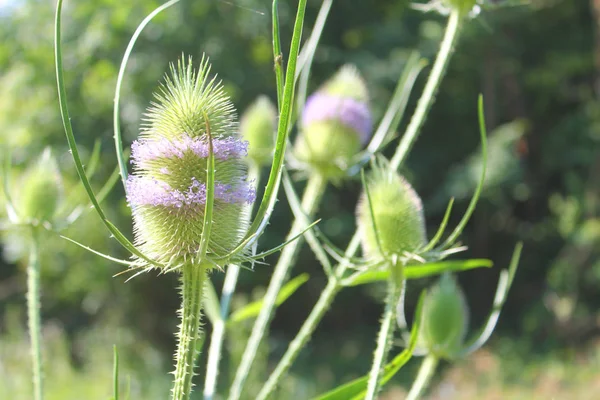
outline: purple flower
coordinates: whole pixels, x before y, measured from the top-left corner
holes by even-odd
[[[178,208],[185,207],[192,207],[198,205],[204,205],[206,202],[206,185],[193,178],[188,188],[184,191],[173,188],[165,182],[148,176],[137,176],[129,175],[127,182],[127,201],[131,207],[140,206],[155,206],[174,207]],[[215,183],[215,188],[214,197],[216,201],[221,201],[226,203],[251,204],[255,199],[255,189],[245,181],[239,181],[235,186],[230,184],[224,184],[219,182]]]
[[[317,92],[309,97],[305,106],[302,116],[302,125],[306,127],[309,123],[324,121],[337,121],[359,133],[362,144],[365,144],[370,138],[372,132],[373,124],[371,113],[366,103],[355,99],[328,94],[321,92]]]
[[[131,148],[131,162],[137,164],[139,167],[148,162],[160,159],[179,158],[183,158],[186,153],[192,153],[201,158],[207,158],[209,154],[209,146],[205,136],[193,138],[186,134],[184,134],[176,140],[170,140],[165,138],[157,139],[141,139],[133,142]],[[216,159],[223,160],[234,158],[239,158],[247,155],[248,146],[248,142],[232,137],[218,138],[212,140],[213,146],[213,151]]]

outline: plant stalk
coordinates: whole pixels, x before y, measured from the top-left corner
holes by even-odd
[[[43,363],[41,349],[41,328],[40,305],[40,274],[39,251],[39,232],[37,227],[32,227],[31,232],[31,246],[27,269],[27,296],[28,318],[28,324],[31,346],[34,400],[43,400],[43,376],[42,365]]]
[[[273,272],[264,300],[263,305],[253,327],[251,334],[243,354],[241,362],[237,370],[229,396],[229,400],[238,400],[242,394],[242,390],[256,355],[259,346],[271,319],[277,296],[286,280],[302,242],[302,238],[298,238],[283,249]],[[310,218],[316,211],[328,182],[320,174],[314,174],[309,177],[304,193],[301,204],[302,211]],[[285,241],[292,239],[305,229],[304,223],[296,218]]]
[[[463,15],[460,11],[452,10],[450,14],[442,42],[431,71],[421,96],[418,101],[415,111],[407,128],[390,163],[391,167],[396,170],[402,165],[415,142],[426,119],[428,113],[435,100],[435,96],[447,69],[452,52],[459,36],[460,29]]]
[[[174,373],[174,379],[171,400],[189,400],[192,389],[192,382],[194,374],[194,364],[197,357],[197,343],[201,336],[200,328],[200,324],[202,309],[202,301],[208,270],[211,265],[203,263],[188,263],[183,266],[181,277],[181,291],[182,305],[179,311],[181,321],[179,326],[178,339],[178,344],[175,355],[176,366]]]
[[[214,324],[209,349],[205,382],[203,395],[205,400],[212,400],[216,392],[217,380],[219,372],[219,365],[221,357],[221,353],[225,336],[225,330],[229,312],[231,298],[235,290],[240,270],[240,266],[232,264],[227,267],[220,302],[220,319]],[[253,182],[258,187],[260,179],[260,167],[254,164],[249,167],[248,181]]]
[[[370,371],[365,400],[376,400],[380,387],[380,381],[381,377],[393,339],[394,332],[396,327],[396,314],[397,304],[401,296],[403,285],[403,265],[391,265],[392,273],[388,282],[388,291],[384,313],[382,319],[377,341],[377,346],[374,354],[372,367]]]
[[[419,371],[415,380],[405,400],[417,400],[423,393],[427,387],[431,379],[435,372],[438,362],[438,358],[431,354],[426,356],[421,364]]]

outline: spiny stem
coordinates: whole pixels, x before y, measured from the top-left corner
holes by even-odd
[[[438,363],[438,359],[433,355],[427,355],[421,364],[417,377],[412,386],[411,389],[406,398],[406,400],[416,400],[422,395],[424,391],[427,387],[431,379],[435,372],[436,367]]]
[[[274,269],[264,300],[262,307],[254,325],[249,339],[243,354],[241,363],[236,373],[229,397],[230,400],[236,400],[240,398],[242,390],[262,339],[270,321],[277,297],[288,276],[289,271],[298,252],[302,240],[299,238],[284,248]],[[326,186],[327,181],[321,176],[317,174],[312,174],[309,179],[303,197],[301,207],[305,214],[310,217],[315,213]],[[286,240],[294,237],[303,231],[305,227],[301,220],[295,220]]]
[[[179,326],[178,339],[178,344],[175,356],[176,365],[174,373],[174,379],[172,391],[172,400],[189,400],[192,389],[192,381],[194,373],[194,363],[197,358],[197,343],[201,336],[200,325],[202,306],[202,298],[209,265],[202,263],[198,264],[190,263],[183,266],[181,278],[181,289],[182,305],[179,311],[181,321]]]
[[[393,340],[393,336],[396,326],[396,307],[402,292],[402,269],[403,265],[392,265],[392,274],[388,282],[388,291],[385,308],[378,337],[376,350],[374,354],[373,363],[370,371],[365,400],[372,400],[376,399],[380,386],[380,379]]]
[[[31,227],[31,245],[27,271],[27,287],[28,323],[31,345],[32,368],[33,378],[34,400],[43,400],[43,381],[42,366],[41,341],[40,295],[40,287],[39,240],[39,232],[37,227]]]
[[[428,112],[435,100],[435,96],[446,71],[455,44],[458,38],[463,15],[460,11],[453,10],[450,14],[444,37],[441,43],[440,48],[428,79],[422,94],[418,101],[417,106],[405,133],[402,138],[390,164],[393,169],[397,169],[402,165],[415,142],[427,116]]]
[[[240,267],[232,264],[227,267],[221,296],[220,307],[220,319],[214,323],[209,349],[205,382],[203,395],[205,400],[212,400],[216,390],[222,348],[225,335],[225,329],[229,311],[230,301],[236,286],[239,275]],[[260,177],[260,167],[254,164],[249,167],[248,181],[253,181],[258,188]]]

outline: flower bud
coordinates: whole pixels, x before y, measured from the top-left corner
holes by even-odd
[[[421,199],[406,180],[394,171],[384,167],[376,166],[367,180],[369,199],[364,189],[359,199],[357,210],[357,221],[362,243],[363,253],[367,258],[380,256],[401,255],[406,251],[411,252],[425,244],[426,238],[425,224]]]
[[[451,359],[460,351],[464,341],[468,324],[468,308],[463,293],[453,277],[449,274],[443,274],[438,282],[427,294],[423,306],[421,327],[419,332],[418,347],[426,349],[430,353],[442,358]]]
[[[247,143],[238,137],[235,111],[220,82],[209,78],[210,66],[204,59],[198,71],[194,71],[190,59],[187,63],[183,60],[171,68],[171,73],[146,115],[145,125],[138,140],[133,143],[131,156],[135,171],[127,180],[127,199],[133,213],[136,244],[145,255],[161,263],[179,262],[195,256],[201,242],[207,191],[207,164],[209,153],[207,126],[211,133],[215,163],[215,179],[213,221],[208,246],[208,253],[218,257],[226,254],[238,244],[248,228],[248,205],[255,200],[255,191],[246,181],[246,164],[243,159],[247,154]]]
[[[245,112],[241,118],[240,129],[242,137],[249,142],[248,151],[248,156],[251,162],[258,166],[264,166],[271,163],[273,155],[277,126],[277,109],[267,96],[262,95],[255,100]]]
[[[28,168],[20,182],[16,194],[16,206],[18,214],[25,219],[34,220],[41,222],[51,222],[55,214],[62,196],[62,188],[60,175],[57,163],[49,148],[46,148],[37,162]]]
[[[295,145],[295,154],[297,158],[325,176],[334,178],[343,176],[346,169],[350,166],[352,159],[370,139],[373,127],[372,117],[368,104],[368,93],[365,83],[354,66],[345,65],[320,89],[308,98],[301,119],[301,130]]]
[[[475,6],[476,2],[476,0],[443,0],[444,4],[448,7],[459,11],[463,14],[465,14],[469,12]]]

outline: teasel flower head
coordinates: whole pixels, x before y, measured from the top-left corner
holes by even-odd
[[[277,108],[267,96],[261,94],[248,108],[241,117],[240,128],[241,135],[248,143],[248,160],[258,167],[269,165],[271,163],[275,146],[275,142],[277,126]]]
[[[448,273],[441,276],[438,282],[427,294],[423,303],[422,320],[418,338],[418,347],[439,358],[450,359],[454,358],[462,348],[467,333],[469,314],[468,309],[464,295],[453,276]]]
[[[409,183],[386,165],[374,165],[373,169],[365,181],[366,186],[360,196],[357,208],[357,223],[361,238],[363,252],[366,258],[371,259],[384,257],[389,258],[395,256],[401,257],[405,252],[413,252],[426,243],[426,236],[425,223],[421,199]]]
[[[147,112],[140,138],[132,144],[131,159],[134,169],[127,182],[127,200],[133,211],[135,243],[142,253],[151,259],[166,265],[185,261],[195,256],[199,248],[203,232],[205,209],[207,198],[207,169],[211,140],[215,164],[214,207],[211,230],[207,251],[208,256],[224,256],[238,244],[248,228],[249,206],[255,200],[255,190],[246,180],[246,164],[243,160],[248,151],[248,143],[239,137],[234,107],[224,92],[221,83],[214,78],[209,78],[210,68],[207,60],[203,59],[198,71],[194,70],[190,59],[178,61],[177,66],[171,66],[171,72]]]
[[[63,190],[61,178],[57,163],[49,148],[46,148],[39,159],[25,171],[24,176],[20,179],[18,187],[15,193],[15,202],[18,214],[23,219],[32,223],[52,223],[63,197]]]
[[[352,165],[352,160],[369,140],[373,129],[373,122],[371,113],[368,103],[368,92],[364,81],[355,67],[351,65],[345,65],[327,82],[315,93],[308,98],[302,114],[300,126],[300,132],[295,144],[295,154],[298,159],[308,165],[310,169],[314,170],[329,178],[337,179],[344,176],[347,168]]]

